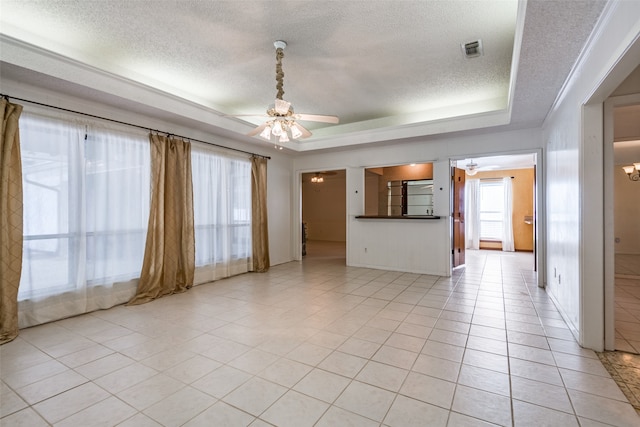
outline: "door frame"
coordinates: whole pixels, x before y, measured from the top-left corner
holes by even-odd
[[[604,123],[603,154],[604,161],[603,178],[604,242],[603,246],[604,266],[604,350],[615,350],[615,229],[614,188],[614,170],[615,166],[614,151],[614,109],[617,107],[640,104],[640,94],[625,95],[609,97],[604,103],[603,119]]]
[[[471,158],[482,158],[487,157],[531,154],[535,154],[534,183],[534,264],[537,269],[537,285],[541,288],[545,288],[546,270],[546,228],[545,205],[546,186],[544,178],[545,168],[543,153],[543,148],[536,148],[522,150],[479,153],[467,154],[449,158],[450,165],[456,164],[454,162]],[[453,230],[451,227],[451,247],[451,251],[453,248]],[[450,197],[450,202],[452,205],[453,201]],[[452,188],[450,193],[453,194]]]
[[[465,254],[466,248],[465,225],[465,187],[466,175],[465,170],[456,166],[454,162],[450,162],[450,201],[451,223],[451,262],[452,270],[464,266],[466,263]],[[458,175],[455,170],[460,170],[463,178],[462,181],[462,199],[456,192],[456,178]],[[456,259],[461,257],[455,253],[457,248],[459,253],[462,252],[462,261],[456,266]],[[462,246],[460,248],[456,246],[456,231],[462,235],[458,236],[462,241],[457,243]],[[458,222],[458,227],[456,224],[456,213],[459,215]],[[459,209],[456,210],[456,205],[460,205]],[[459,227],[462,227],[462,232],[459,231]],[[462,203],[458,203],[461,199]]]
[[[346,256],[345,265],[348,265],[349,251],[348,252],[349,234],[349,198],[347,193],[348,183],[348,168],[344,167],[332,167],[328,168],[305,169],[295,171],[293,175],[294,179],[293,188],[294,194],[298,195],[297,200],[294,200],[294,205],[297,205],[297,219],[294,215],[294,222],[297,222],[297,226],[292,230],[291,236],[293,240],[292,245],[292,254],[295,261],[303,261],[302,235],[303,215],[303,174],[312,173],[317,173],[318,171],[329,172],[345,172],[345,194],[346,198],[345,203],[345,243],[346,249],[345,258]]]

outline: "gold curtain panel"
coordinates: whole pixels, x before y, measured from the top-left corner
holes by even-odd
[[[267,211],[267,159],[254,156],[251,160],[252,164],[252,238],[253,266],[252,270],[258,272],[267,272],[270,266],[268,228]]]
[[[22,106],[10,103],[5,99],[1,99],[0,106],[2,113],[2,127],[0,131],[0,345],[13,340],[18,334],[18,319],[17,298],[22,266],[23,236],[23,204],[21,159],[20,155],[19,118],[22,111]]]
[[[193,199],[191,164],[191,144],[187,141],[150,133],[151,155],[151,203],[147,237],[141,275],[136,294],[128,304],[132,305],[146,303],[164,295],[183,292],[193,285],[195,266],[195,245]]]

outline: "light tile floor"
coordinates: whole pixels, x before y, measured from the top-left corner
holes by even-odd
[[[484,251],[468,253],[467,267],[450,278],[346,267],[343,258],[314,257],[273,267],[269,273],[244,275],[208,284],[140,306],[118,307],[23,330],[15,341],[0,347],[1,400],[0,425],[9,426],[265,426],[480,426],[484,425],[529,426],[639,426],[640,419],[594,352],[579,347],[544,291],[536,287],[530,255]]]
[[[625,276],[633,276],[640,277],[640,254],[616,254],[614,262],[615,262],[615,271],[616,275]]]

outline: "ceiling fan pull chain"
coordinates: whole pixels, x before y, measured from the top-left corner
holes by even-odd
[[[284,56],[284,52],[282,48],[276,48],[276,76],[277,86],[276,84],[277,93],[276,98],[282,100],[284,94],[283,85],[283,81],[284,73],[282,70],[282,59]]]

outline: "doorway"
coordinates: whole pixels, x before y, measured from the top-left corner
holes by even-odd
[[[640,165],[640,104],[628,103],[640,100],[640,95],[630,97],[614,97],[610,102],[617,105],[609,110],[613,119],[612,129],[613,133],[612,150],[612,158],[608,163],[612,165],[611,178],[607,186],[612,202],[608,212],[612,226],[609,231],[613,234],[612,251],[605,255],[605,266],[607,262],[607,257],[612,258],[612,273],[606,275],[608,281],[613,281],[613,312],[614,338],[607,327],[605,334],[609,336],[606,346],[610,348],[613,340],[613,349],[631,353],[640,354],[640,220],[640,167],[636,169],[635,164]]]
[[[482,251],[497,250],[511,252],[530,253],[534,256],[521,258],[530,261],[531,272],[539,272],[540,251],[538,238],[540,230],[538,217],[536,213],[539,209],[540,189],[537,185],[538,163],[538,153],[527,153],[468,158],[454,161],[455,170],[462,170],[465,175],[465,192],[463,213],[464,225],[464,248],[468,251]],[[538,274],[538,285],[542,286],[543,275]],[[503,210],[503,206],[509,206],[510,212]],[[454,267],[455,265],[455,245],[454,250]]]
[[[303,173],[301,174],[302,178],[302,223],[301,227],[302,243],[302,255],[305,260],[315,259],[334,260],[346,266],[346,170],[331,170]]]

